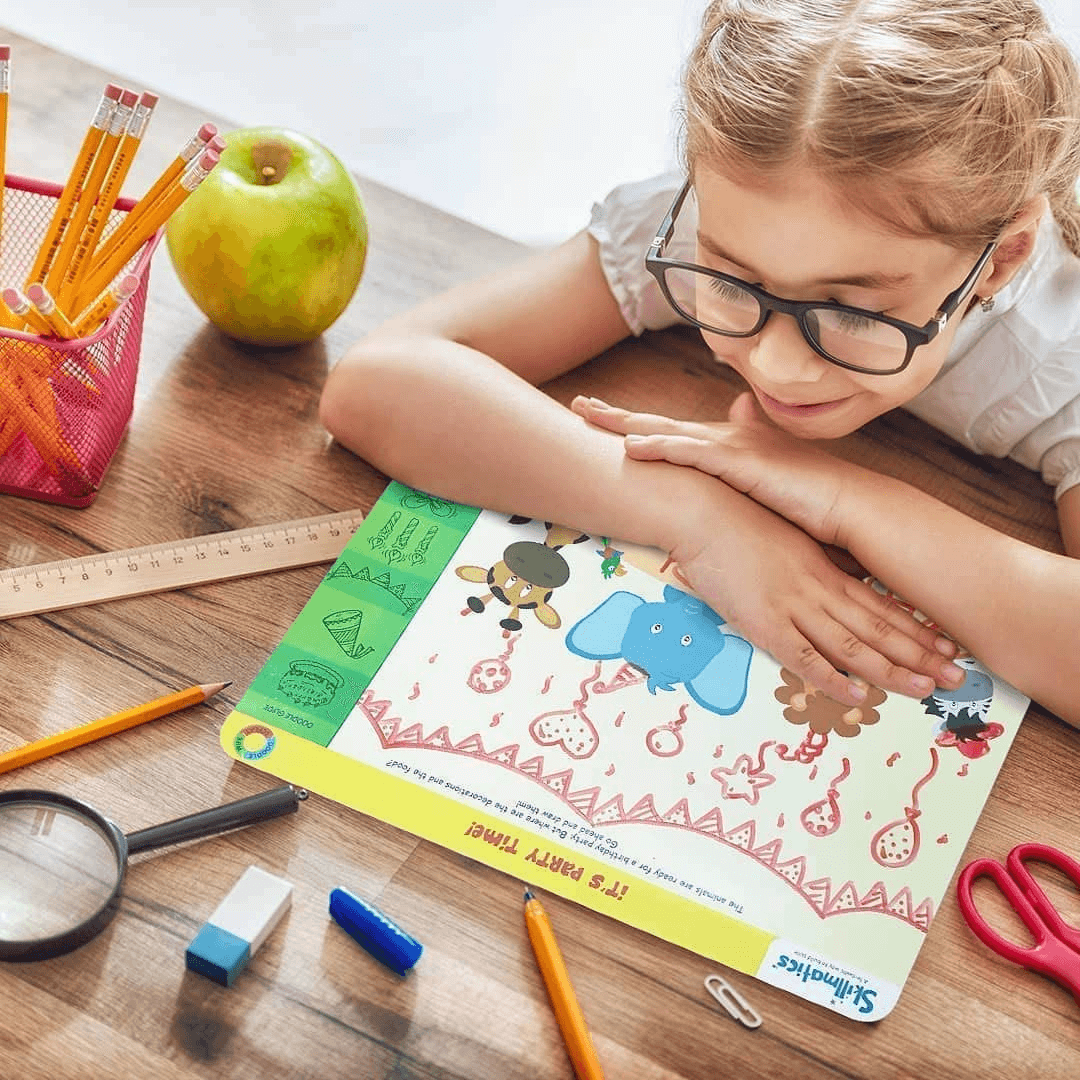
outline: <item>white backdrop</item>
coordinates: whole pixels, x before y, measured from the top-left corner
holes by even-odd
[[[673,107],[679,71],[706,0],[429,0],[319,0],[309,7],[291,0],[154,0],[122,6],[74,0],[21,3],[9,0],[0,11],[0,25],[102,66],[129,80],[133,88],[159,91],[245,125],[287,124],[325,143],[353,170],[509,236],[535,243],[555,242],[584,225],[592,202],[623,180],[652,175],[675,161]],[[1080,53],[1080,0],[1044,0],[1053,20]],[[11,92],[18,93],[17,55]]]

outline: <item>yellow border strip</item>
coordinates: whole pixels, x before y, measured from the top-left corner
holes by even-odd
[[[219,741],[229,756],[492,867],[507,874],[750,975],[757,975],[775,935],[628,874],[622,876],[609,864],[548,839],[516,824],[471,808],[457,800],[277,728],[235,710],[223,723]],[[249,726],[273,733],[273,747],[260,758],[245,757],[243,729]],[[265,751],[264,741],[252,734],[251,740]]]

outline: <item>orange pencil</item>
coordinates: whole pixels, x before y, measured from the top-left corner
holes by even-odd
[[[99,196],[93,205],[78,241],[58,294],[59,301],[62,305],[77,292],[79,284],[87,270],[101,234],[115,205],[139,147],[158,97],[151,93],[143,93],[132,110],[125,130],[117,147]],[[121,110],[125,104],[121,97]]]
[[[224,140],[217,136],[217,128],[212,124],[204,124],[180,152],[147,192],[135,205],[116,229],[100,246],[91,263],[91,273],[106,261],[120,243],[137,227],[140,220],[155,203],[181,176],[191,161],[205,149],[215,149],[219,154],[224,147]]]
[[[138,275],[128,274],[102,292],[96,300],[78,315],[74,323],[74,328],[77,337],[90,336],[116,309],[125,300],[137,291],[140,281]]]
[[[0,774],[88,743],[203,702],[231,684],[226,682],[194,686],[162,697],[143,705],[135,707],[33,742],[0,755]]]
[[[50,331],[54,336],[67,340],[77,337],[74,327],[52,297],[45,286],[39,283],[32,283],[27,290],[27,295],[36,310],[46,322]]]
[[[0,420],[0,459],[6,453],[21,432],[21,428],[16,421],[9,409],[6,416]]]
[[[526,889],[524,894],[527,931],[569,1056],[578,1080],[603,1080],[603,1073],[589,1032],[572,987],[566,967],[546,913],[530,890]]]
[[[72,216],[44,283],[55,296],[59,294],[84,230],[112,165],[117,148],[134,110],[138,98],[134,92],[126,89],[121,92],[120,98],[94,160],[91,170],[76,203]]]
[[[26,283],[43,282],[51,268],[79,197],[122,91],[120,87],[110,83],[106,86],[67,180]]]
[[[15,367],[14,358],[5,351],[0,357],[0,397],[5,398],[12,418],[26,435],[49,472],[56,476],[63,470],[84,478],[84,470],[76,454],[63,437],[55,411],[51,388],[47,380],[36,370],[24,371]]]
[[[89,299],[97,296],[113,279],[151,236],[191,194],[203,181],[219,160],[219,154],[213,150],[207,150],[197,159],[192,162],[179,181],[162,196],[146,213],[136,228],[114,251],[105,264],[98,264],[84,282],[75,303],[72,307],[76,310]]]

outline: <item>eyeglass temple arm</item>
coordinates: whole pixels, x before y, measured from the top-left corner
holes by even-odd
[[[687,178],[669,209],[650,245],[647,257],[658,257],[661,249],[669,242],[673,234],[675,220],[691,188],[691,182]]]
[[[938,332],[943,330],[961,302],[974,286],[987,263],[998,246],[998,240],[989,243],[964,281],[947,297],[934,317],[934,321],[938,322]]]

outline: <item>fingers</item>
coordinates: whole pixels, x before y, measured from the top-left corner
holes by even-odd
[[[863,592],[850,604],[824,609],[813,617],[797,621],[796,626],[808,642],[813,642],[812,651],[800,653],[799,658],[805,670],[798,672],[832,696],[845,703],[860,700],[852,691],[852,677],[858,677],[886,691],[920,699],[929,696],[937,686],[956,687],[964,680],[964,672],[939,651],[940,636],[886,600],[884,608],[876,602],[881,599],[869,586],[854,582]],[[836,687],[841,694],[834,694],[831,687]],[[841,672],[849,673],[846,681]]]
[[[768,650],[786,667],[801,677],[805,684],[819,689],[832,699],[847,705],[859,705],[867,698],[867,690],[858,679],[844,675],[833,663],[828,660],[808,636],[794,623],[778,642],[768,646]]]
[[[935,686],[958,686],[965,677],[964,671],[951,661],[957,654],[957,644],[939,631],[922,623],[909,612],[865,582],[849,578],[849,596],[866,606],[873,617],[879,618],[896,630],[895,639],[906,651],[899,660],[908,666],[921,671],[935,679]],[[883,625],[879,632],[883,641],[890,633]],[[911,650],[919,650],[918,656]]]
[[[713,442],[684,435],[634,434],[626,434],[624,441],[625,450],[628,456],[638,460],[666,460],[672,463],[692,466],[707,471],[712,471],[710,467],[718,456],[711,452],[717,445]]]
[[[884,608],[876,601],[884,599],[861,582],[851,582],[870,596],[854,591],[850,600],[829,590],[826,605],[811,604],[775,619],[759,634],[750,628],[750,635],[785,666],[835,700],[845,704],[859,704],[866,698],[866,683],[888,692],[921,699],[930,695],[936,686],[955,687],[966,677],[962,669],[947,659],[939,648],[941,636],[886,600]]]
[[[597,398],[578,396],[572,400],[570,408],[576,413],[595,425],[617,433],[626,434],[675,433],[697,428],[693,424],[657,414],[633,412],[611,406]]]

